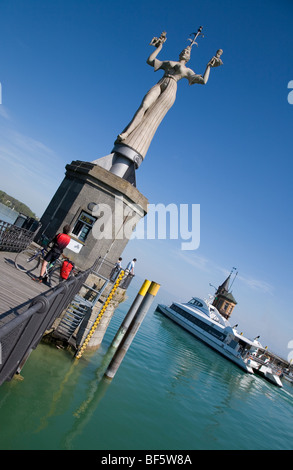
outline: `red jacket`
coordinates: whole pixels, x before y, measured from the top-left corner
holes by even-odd
[[[63,252],[63,251],[69,243],[70,241],[71,240],[69,235],[62,233],[60,233],[55,236],[53,240],[53,245],[52,249],[61,253]]]

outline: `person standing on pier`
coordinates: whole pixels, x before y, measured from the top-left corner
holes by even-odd
[[[119,258],[115,265],[110,274],[110,279],[113,283],[117,278],[118,277],[120,270],[121,272],[121,265],[122,259],[120,256]]]
[[[44,258],[41,268],[40,275],[37,279],[36,277],[35,280],[41,282],[45,279],[45,275],[47,264],[55,262],[60,256],[63,252],[63,251],[69,243],[71,239],[68,234],[71,230],[70,224],[63,227],[63,233],[58,233],[49,244],[53,243],[53,245]]]
[[[130,274],[134,275],[134,267],[137,260],[135,257],[131,262],[128,263],[126,270],[127,273]]]

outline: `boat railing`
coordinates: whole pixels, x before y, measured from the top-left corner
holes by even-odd
[[[274,374],[280,375],[281,371],[280,367],[276,366],[276,365],[271,363],[270,360],[266,359],[262,359],[261,357],[257,356],[252,356],[252,359],[259,364],[262,365],[269,367],[271,367],[270,368]]]

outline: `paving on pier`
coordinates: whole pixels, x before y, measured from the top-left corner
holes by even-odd
[[[49,290],[50,288],[44,284],[33,281],[30,274],[19,271],[14,264],[16,253],[12,252],[7,252],[1,251],[0,254],[0,327],[8,321],[10,321],[20,313],[21,313],[22,308],[28,305],[34,297]],[[39,275],[40,266],[39,266],[34,274]]]

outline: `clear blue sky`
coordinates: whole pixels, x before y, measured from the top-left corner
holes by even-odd
[[[162,76],[145,63],[152,49],[150,40],[165,30],[168,38],[159,57],[176,61],[190,34],[202,24],[205,36],[193,50],[189,66],[197,73],[203,73],[207,62],[219,47],[223,49],[223,66],[212,70],[207,86],[189,86],[186,80],[179,82],[176,102],[157,131],[145,160],[137,172],[137,188],[154,204],[201,204],[201,244],[196,251],[181,251],[181,240],[132,240],[123,255],[125,262],[136,255],[138,259],[136,274],[162,283],[161,297],[168,303],[175,299],[186,300],[193,295],[206,296],[214,291],[208,284],[220,285],[234,265],[240,271],[233,286],[233,293],[238,303],[231,318],[245,334],[252,336],[260,334],[262,343],[284,356],[288,355],[287,343],[293,339],[292,300],[292,147],[293,106],[288,103],[288,82],[293,79],[293,4],[291,0],[200,1],[140,0],[107,1],[71,0],[9,0],[0,4],[0,81],[2,85],[2,104],[0,108],[0,189],[27,203],[40,217],[64,177],[65,165],[75,159],[90,161],[110,153],[115,139],[129,121],[145,93]]]

